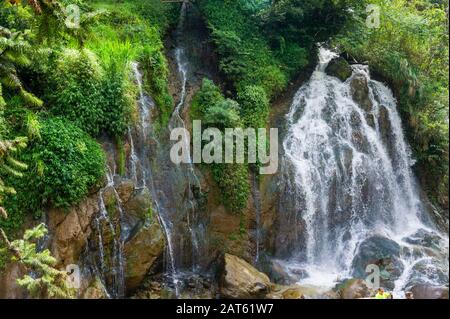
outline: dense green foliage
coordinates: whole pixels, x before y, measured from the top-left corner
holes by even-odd
[[[107,132],[113,135],[122,135],[128,125],[133,103],[127,95],[123,71],[112,65],[110,70],[104,71],[92,53],[86,50],[80,50],[69,49],[62,52],[61,56],[56,60],[54,67],[50,68],[51,72],[48,76],[49,82],[47,87],[51,112],[56,115],[63,115],[78,124],[80,128],[95,136],[102,132]]]
[[[92,139],[107,134],[116,140],[120,151],[122,163],[120,168],[123,174],[125,153],[122,140],[127,128],[132,122],[135,116],[137,90],[131,63],[137,61],[146,78],[145,82],[160,111],[160,126],[167,124],[172,106],[172,99],[168,92],[168,67],[163,51],[162,36],[174,22],[176,5],[162,4],[159,0],[141,1],[76,1],[81,10],[80,29],[68,28],[64,21],[69,13],[63,8],[75,1],[34,1],[27,4],[10,5],[2,2],[0,16],[0,140],[6,145],[14,142],[17,136],[28,136],[31,145],[20,157],[21,162],[15,160],[5,152],[2,176],[5,180],[4,195],[11,195],[5,199],[9,215],[9,219],[0,221],[0,226],[9,232],[17,230],[29,214],[37,216],[47,207],[66,207],[83,199],[93,187],[98,186],[104,174],[104,155],[98,144]],[[19,168],[26,165],[30,167],[19,180]]]
[[[367,28],[366,23],[365,1],[361,2],[347,26],[333,41],[342,50],[347,52],[360,61],[368,61],[371,67],[389,81],[397,93],[400,108],[406,121],[408,136],[417,160],[417,168],[431,197],[443,206],[448,208],[448,102],[448,69],[449,65],[448,54],[448,1],[417,1],[395,0],[393,1],[370,1],[370,3],[380,5],[381,12],[379,28]]]
[[[242,127],[242,123],[240,115],[241,108],[237,102],[233,100],[224,98],[219,89],[211,80],[204,79],[201,88],[194,97],[191,109],[191,118],[196,119],[201,119],[204,129],[206,126],[215,127],[223,130],[227,128]],[[215,163],[210,165],[214,180],[218,185],[221,190],[221,201],[232,213],[239,213],[246,207],[248,198],[250,191],[248,180],[248,169],[246,165],[242,164],[217,164]]]
[[[22,178],[11,178],[7,181],[17,190],[17,194],[11,196],[5,205],[10,214],[9,225],[4,225],[7,229],[20,222],[20,216],[25,212],[36,213],[47,207],[67,207],[80,201],[88,194],[92,187],[98,185],[104,175],[105,158],[102,149],[92,138],[72,123],[62,118],[50,118],[40,122],[40,137],[30,141],[28,148],[21,154],[20,160],[31,165]]]
[[[155,125],[158,133],[165,132],[174,105],[169,89],[169,68],[163,38],[177,22],[180,5],[156,0],[35,0],[31,1],[2,1],[0,13],[0,230],[5,230],[11,238],[20,230],[27,216],[37,216],[50,207],[66,208],[81,201],[104,182],[105,156],[96,138],[108,137],[116,143],[119,175],[125,173],[129,147],[124,137],[130,124],[136,119],[136,79],[132,67],[137,63],[144,76],[145,89],[155,102],[158,121]],[[201,119],[204,127],[231,128],[262,128],[267,126],[271,102],[281,95],[298,74],[307,70],[315,58],[317,43],[325,42],[355,60],[368,63],[373,73],[389,83],[398,99],[400,110],[422,183],[433,201],[448,209],[448,172],[449,150],[448,127],[448,0],[196,0],[217,54],[223,90],[206,78],[195,95],[190,110],[190,119]],[[35,242],[47,231],[40,225],[20,239],[10,242],[4,233],[0,249],[0,268],[10,260],[12,246],[15,260],[36,272],[37,277],[26,276],[18,282],[35,297],[71,297],[63,285],[63,274],[52,268],[56,262],[47,251],[37,252]],[[250,194],[249,175],[254,166],[246,164],[211,164],[206,166],[220,190],[221,201],[230,212],[238,214],[246,208]],[[64,21],[68,16],[63,7],[75,3],[81,8],[80,28],[68,28]],[[381,7],[380,28],[370,28],[366,22],[368,4]]]
[[[87,47],[97,54],[107,70],[113,65],[115,70],[131,76],[135,76],[130,72],[130,62],[135,61],[139,63],[140,69],[144,72],[146,89],[153,97],[160,112],[159,117],[159,127],[165,126],[168,122],[173,104],[172,98],[168,90],[168,67],[161,38],[174,20],[173,6],[169,4],[161,4],[159,0],[144,1],[132,0],[125,2],[119,6],[113,1],[93,1],[94,8],[106,9],[108,13],[101,19],[99,24],[92,27],[93,34],[86,43]]]
[[[271,50],[265,38],[261,33],[257,24],[252,15],[243,10],[240,3],[236,1],[232,1],[210,0],[211,1],[202,1],[202,10],[207,18],[211,32],[212,39],[213,38],[220,56],[220,69],[236,89],[248,85],[260,85],[267,91],[270,96],[279,93],[286,85],[288,80],[285,71],[290,66],[284,65],[284,69],[280,68],[280,63]],[[299,56],[294,58],[292,62],[300,61],[305,62],[306,55],[304,51],[298,50]]]

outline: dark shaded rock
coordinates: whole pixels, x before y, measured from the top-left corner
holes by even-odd
[[[352,74],[352,69],[348,62],[343,58],[342,57],[339,57],[332,59],[329,63],[325,71],[328,75],[333,76],[338,78],[343,82],[347,80]]]
[[[268,268],[268,272],[267,272],[272,281],[278,284],[286,285],[290,285],[293,284],[298,281],[292,274],[290,274],[282,264],[282,263],[276,260],[271,260],[269,263]]]
[[[358,251],[353,260],[352,267],[353,271],[352,275],[356,278],[365,278],[367,275],[365,271],[368,265],[373,264],[380,267],[380,276],[381,274],[380,282],[381,286],[388,289],[393,289],[395,280],[398,279],[402,272],[404,267],[399,258],[401,249],[397,243],[387,238],[380,236],[374,236],[367,239],[360,244]]]
[[[366,112],[371,112],[373,105],[369,95],[369,89],[367,79],[363,74],[357,74],[352,77],[350,84],[352,99]]]
[[[411,292],[413,293],[414,299],[449,299],[449,289],[448,287],[438,286],[434,286],[427,284],[420,284],[413,287],[412,286]]]
[[[392,136],[391,131],[392,133],[391,123],[389,117],[389,113],[388,109],[384,106],[380,105],[379,109],[378,122],[380,132],[383,143],[387,148],[388,151],[391,157],[395,154],[395,145],[393,145],[394,141],[394,139]]]
[[[404,241],[410,244],[417,245],[429,248],[436,249],[440,249],[440,242],[441,240],[439,235],[435,233],[431,232],[427,232],[427,231],[423,229],[419,229],[416,233],[404,239]]]

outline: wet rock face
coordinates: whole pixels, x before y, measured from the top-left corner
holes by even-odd
[[[412,286],[411,292],[413,293],[414,299],[449,299],[449,288],[447,287],[440,286],[436,286],[424,284],[420,284],[413,287]]]
[[[98,201],[98,194],[89,197],[79,204],[71,208],[67,212],[60,209],[51,209],[48,213],[48,227],[52,236],[50,247],[53,256],[57,259],[58,267],[64,266],[77,263],[80,255],[91,233],[90,223],[99,210]]]
[[[355,74],[351,80],[350,87],[351,95],[353,99],[363,110],[367,112],[371,112],[373,105],[369,95],[369,89],[367,79],[363,74]]]
[[[341,57],[337,57],[330,61],[325,71],[328,75],[336,77],[340,79],[340,80],[344,82],[352,75],[352,71],[351,67],[347,61],[343,58]]]
[[[94,278],[82,295],[82,299],[107,299],[108,297],[106,290],[103,284],[99,278]]]
[[[137,190],[130,199],[125,203],[123,207],[126,213],[127,217],[131,217],[136,221],[140,220],[144,220],[150,215],[152,207],[152,200],[150,192],[147,187],[141,190]]]
[[[241,299],[264,298],[270,291],[272,285],[267,275],[259,271],[245,261],[235,256],[229,254],[225,254],[223,264],[224,262],[222,276],[220,284],[220,294],[222,298]]]
[[[395,242],[382,236],[374,236],[367,239],[361,243],[352,263],[353,273],[352,275],[356,278],[364,278],[368,275],[365,271],[366,267],[371,264],[376,265],[380,267],[380,285],[385,288],[390,289],[394,289],[394,281],[399,278],[403,270],[403,265],[400,260],[400,255],[401,247]]]
[[[161,228],[157,220],[155,219],[148,225],[143,226],[132,239],[125,243],[124,252],[126,262],[125,275],[125,280],[127,291],[133,291],[138,287],[145,277],[149,270],[163,253],[165,245],[165,238]]]
[[[367,285],[365,281],[361,279],[348,279],[336,287],[337,293],[340,299],[354,299],[367,298],[371,296],[372,291]]]
[[[93,233],[90,238],[92,243],[94,255],[98,255],[101,248],[103,252],[106,272],[105,279],[108,287],[114,284],[115,253],[115,245],[119,238],[125,238],[123,249],[125,290],[129,293],[137,289],[144,279],[150,269],[157,264],[164,251],[165,243],[165,237],[157,218],[152,208],[153,202],[151,194],[148,188],[136,189],[132,181],[124,179],[116,181],[116,188],[106,188],[103,197],[110,219],[100,219],[98,230],[95,223],[92,224]],[[118,200],[122,209],[123,215],[120,219]],[[100,237],[102,242],[98,242]],[[100,230],[101,236],[97,231]]]
[[[272,281],[278,284],[287,285],[294,284],[297,280],[297,278],[296,278],[290,274],[280,262],[276,260],[271,260],[269,263],[267,272]]]

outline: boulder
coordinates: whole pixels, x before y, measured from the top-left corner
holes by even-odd
[[[440,250],[441,241],[441,237],[436,233],[434,232],[430,232],[423,229],[419,229],[417,232],[412,235],[408,237],[404,238],[404,241],[408,243],[413,245],[417,245],[437,250]]]
[[[329,63],[325,70],[325,71],[328,75],[333,76],[338,78],[343,82],[347,80],[352,74],[352,69],[349,63],[342,57],[337,57],[333,59],[329,62]]]
[[[289,272],[283,264],[283,263],[277,260],[270,260],[268,267],[269,268],[267,272],[274,283],[285,285],[289,285],[293,284],[298,281],[298,278],[294,277],[293,274],[289,273]]]
[[[380,279],[381,286],[388,289],[394,289],[394,280],[398,279],[402,272],[404,267],[399,258],[401,248],[397,243],[387,238],[380,236],[373,236],[363,241],[359,246],[358,251],[353,260],[352,267],[353,271],[352,276],[356,278],[365,278],[367,275],[365,271],[367,266],[371,264],[379,266],[381,278]]]
[[[420,284],[413,287],[412,286],[411,292],[413,293],[414,299],[449,299],[449,288],[447,287],[439,286],[435,286],[427,284]]]
[[[346,280],[335,288],[340,299],[358,299],[370,297],[372,293],[371,289],[367,285],[365,281],[361,279],[350,279]]]
[[[223,298],[241,299],[264,298],[270,291],[271,287],[271,283],[267,275],[260,272],[248,263],[245,261],[233,255],[225,254],[224,257],[224,261],[222,277],[220,281],[220,293]]]
[[[126,287],[127,291],[133,291],[140,285],[150,269],[163,254],[165,245],[165,238],[160,225],[157,220],[153,220],[152,222],[141,227],[138,231],[124,246],[124,254],[126,262],[125,279]]]
[[[305,298],[301,289],[291,288],[287,288],[282,294],[283,299],[303,299]]]
[[[56,258],[58,267],[63,267],[70,264],[75,264],[78,260],[80,255],[86,244],[87,240],[91,233],[90,223],[99,210],[98,201],[98,195],[94,194],[79,204],[71,208],[67,211],[60,209],[50,209],[48,213],[48,220],[49,232],[53,235],[50,247],[53,256]]]
[[[337,293],[326,288],[322,287],[307,285],[301,285],[293,284],[295,285],[286,286],[278,285],[274,286],[270,294],[265,297],[268,299],[338,299]]]
[[[88,288],[83,292],[82,299],[109,299],[106,289],[103,284],[99,278],[95,278],[90,284]]]

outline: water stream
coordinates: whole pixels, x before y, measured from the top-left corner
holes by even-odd
[[[429,219],[420,199],[411,169],[414,163],[404,137],[400,118],[396,108],[396,101],[390,89],[382,83],[371,79],[368,67],[363,65],[353,65],[353,75],[345,82],[324,73],[329,62],[336,54],[320,47],[318,65],[310,80],[297,91],[287,116],[288,131],[283,143],[285,176],[292,176],[284,180],[289,191],[285,199],[295,202],[295,209],[290,213],[300,217],[304,223],[303,245],[298,245],[286,262],[286,268],[297,276],[299,283],[331,286],[341,279],[364,274],[358,262],[365,258],[369,246],[371,250],[386,249],[400,250],[396,263],[401,273],[395,283],[394,291],[403,290],[417,275],[424,281],[431,280],[428,275],[431,268],[448,267],[443,260],[448,256],[448,238],[437,230]],[[444,256],[434,257],[423,244],[424,237],[435,238]],[[418,244],[411,245],[412,238],[419,235]],[[426,271],[413,266],[424,262]],[[363,97],[358,100],[355,95]]]

